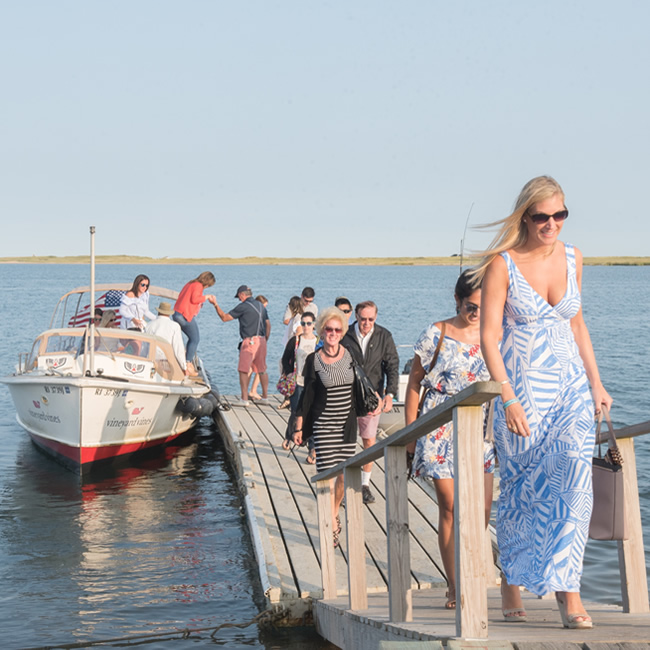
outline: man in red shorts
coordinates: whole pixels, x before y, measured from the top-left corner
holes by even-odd
[[[259,375],[262,388],[262,397],[258,402],[263,403],[268,403],[268,377],[266,363],[267,342],[271,329],[270,322],[267,311],[262,303],[253,299],[251,289],[246,285],[241,285],[237,290],[235,297],[240,300],[240,304],[226,314],[215,301],[215,308],[220,319],[224,322],[239,320],[239,325],[241,341],[238,368],[241,392],[241,405],[246,406],[250,405],[248,392],[249,376],[251,369]]]

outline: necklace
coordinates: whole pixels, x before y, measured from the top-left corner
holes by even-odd
[[[329,358],[333,358],[337,357],[340,351],[340,343],[339,343],[337,348],[336,353],[332,354],[328,353],[325,349],[325,345],[321,348],[322,352]]]

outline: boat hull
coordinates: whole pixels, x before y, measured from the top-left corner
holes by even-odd
[[[207,387],[168,386],[127,383],[97,378],[44,377],[40,380],[18,376],[7,382],[16,408],[18,423],[24,428],[39,447],[68,466],[85,467],[97,462],[120,458],[137,452],[170,442],[193,426],[198,418],[179,412],[177,407],[180,399],[191,395],[198,396],[207,391]]]

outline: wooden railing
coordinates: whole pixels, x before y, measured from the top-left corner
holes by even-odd
[[[619,449],[623,459],[626,528],[628,536],[627,540],[617,542],[618,546],[619,566],[623,611],[627,613],[645,613],[650,611],[645,560],[642,524],[637,477],[636,461],[633,438],[650,432],[650,420],[642,423],[621,428],[615,431]],[[601,434],[601,439],[606,440],[606,434]]]
[[[362,465],[384,456],[388,571],[389,616],[392,623],[412,621],[406,446],[453,419],[454,425],[454,493],[456,598],[456,636],[460,638],[488,638],[487,589],[488,562],[485,550],[483,455],[483,403],[501,394],[501,385],[495,382],[477,382],[406,427],[335,467],[315,475],[318,510],[322,584],[324,600],[336,598],[335,558],[332,531],[330,480],[343,471],[345,483],[348,565],[349,609],[364,610],[368,607],[361,479]],[[633,441],[630,437],[650,432],[650,422],[616,431],[625,465],[626,515],[629,539],[619,543],[619,561],[624,611],[634,613],[649,612],[648,596]]]

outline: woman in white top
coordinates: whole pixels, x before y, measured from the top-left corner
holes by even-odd
[[[291,338],[286,345],[282,360],[283,373],[288,374],[295,368],[296,372],[296,385],[294,393],[290,398],[291,413],[285,435],[285,440],[282,445],[284,449],[289,449],[293,434],[295,415],[300,398],[304,388],[303,368],[308,355],[314,352],[318,340],[314,332],[315,318],[312,312],[307,311],[301,314],[300,326],[303,334]],[[315,455],[312,441],[308,438],[310,452],[306,461],[312,465],[315,461]]]
[[[150,320],[156,319],[156,315],[149,310],[149,295],[148,290],[150,283],[149,278],[143,274],[139,274],[135,279],[130,290],[126,292],[122,298],[119,310],[120,315],[122,319],[119,325],[124,329],[128,329],[144,331],[145,325],[145,316]]]
[[[291,315],[290,319],[287,324],[284,331],[282,343],[285,347],[290,338],[301,333],[300,326],[300,322],[302,315],[303,307],[299,296],[293,296],[289,302],[288,310],[290,311]]]

